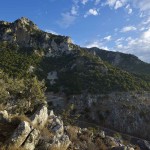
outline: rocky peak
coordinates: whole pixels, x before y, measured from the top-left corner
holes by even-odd
[[[21,17],[21,18],[16,20],[15,22],[14,20],[14,24],[15,26],[24,27],[30,27],[37,30],[38,29],[37,25],[32,22],[32,21],[25,17]]]

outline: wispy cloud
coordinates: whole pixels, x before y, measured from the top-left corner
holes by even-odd
[[[112,39],[111,35],[104,37],[104,40],[111,41],[111,37]]]
[[[49,29],[45,29],[45,32],[51,33],[57,35],[58,35],[58,33],[54,31]]]
[[[126,53],[130,53],[134,54],[144,61],[149,62],[150,62],[150,48],[149,50],[150,44],[150,28],[146,30],[147,31],[142,32],[140,36],[136,38],[128,37],[126,39],[122,40],[118,40],[119,42],[116,41],[116,48],[113,49],[116,49],[117,51],[121,51]]]
[[[142,11],[149,11],[150,13],[150,0],[135,0],[133,1],[134,7],[140,8],[139,9]]]
[[[58,21],[58,23],[61,27],[66,28],[67,28],[75,22],[76,18],[76,16],[71,14],[70,12],[65,12],[67,13],[62,13],[61,16],[62,17],[60,21]]]
[[[128,14],[132,14],[133,11],[129,3],[125,8],[127,10]]]
[[[105,5],[109,5],[108,6],[113,8],[116,9],[123,7],[127,2],[127,0],[107,0],[105,4]]]
[[[74,24],[75,20],[77,19],[79,6],[78,5],[79,1],[77,0],[73,0],[73,3],[71,8],[70,11],[61,13],[61,19],[57,22],[61,27],[66,28],[67,28],[73,24]]]
[[[126,32],[133,31],[137,30],[137,28],[133,26],[126,26],[122,28],[121,31],[122,32]]]
[[[108,47],[103,44],[105,43],[102,43],[102,42],[98,40],[93,40],[95,41],[90,42],[92,41],[88,42],[87,42],[82,46],[89,48],[96,47],[102,49],[108,50],[109,48]]]

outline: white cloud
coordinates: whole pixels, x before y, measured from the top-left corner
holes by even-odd
[[[87,13],[86,11],[86,14],[84,15],[85,19],[86,17],[92,15],[97,16],[99,14],[98,10],[94,8],[95,9],[89,9]]]
[[[117,0],[107,0],[106,4],[107,4],[112,7],[113,6],[115,5],[116,1]]]
[[[113,8],[117,9],[123,6],[123,3],[120,1],[116,1],[115,7]]]
[[[76,16],[75,16],[68,12],[64,13],[61,14],[62,18],[59,22],[58,20],[58,23],[61,27],[66,28],[67,28],[75,22]]]
[[[84,5],[89,1],[87,0],[81,0],[81,3]]]
[[[149,29],[142,34],[142,38],[146,41],[150,42],[150,29]]]
[[[96,47],[102,49],[108,50],[109,48],[99,41],[97,40],[96,40],[92,42],[87,42],[84,46],[88,48]]]
[[[121,51],[127,53],[131,53],[137,56],[142,60],[150,63],[150,27],[149,29],[141,33],[141,34],[138,38],[134,38],[130,37],[126,38],[125,42],[126,40],[125,44],[124,41],[122,41],[118,44],[117,42],[116,45],[116,49],[117,51]]]
[[[143,22],[141,23],[144,25],[150,24],[150,17],[149,17]]]
[[[54,31],[49,29],[45,29],[45,32],[51,33],[57,35],[58,35],[58,33]]]
[[[113,8],[116,9],[123,7],[127,2],[127,0],[107,0],[105,4],[105,5],[109,5],[108,6]]]
[[[123,27],[121,30],[121,32],[126,32],[133,31],[137,30],[137,28],[133,26],[125,26],[127,27]]]
[[[124,39],[124,37],[120,37],[122,38],[119,38],[115,41],[116,45],[120,45]]]
[[[77,7],[76,6],[72,6],[71,13],[73,15],[77,15],[78,13]]]
[[[133,2],[134,6],[138,8],[142,11],[150,11],[150,0],[134,0]]]
[[[112,39],[111,35],[104,37],[104,40],[111,41],[111,37]]]
[[[133,11],[130,5],[128,4],[126,7],[126,11],[127,9],[128,14],[132,14]]]

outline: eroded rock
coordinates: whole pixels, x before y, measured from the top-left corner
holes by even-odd
[[[33,115],[32,117],[31,115],[31,119],[30,117],[33,126],[38,126],[38,128],[43,128],[47,121],[48,117],[48,111],[47,106],[43,105],[40,107],[39,108]]]
[[[30,133],[32,130],[32,128],[28,122],[24,121],[22,121],[19,125],[18,127],[14,132],[11,138],[10,139],[10,143],[17,148],[18,148],[23,144],[27,137]]]
[[[33,129],[31,133],[29,134],[22,147],[26,150],[34,150],[36,145],[37,145],[38,142],[40,137],[40,131],[36,129]]]

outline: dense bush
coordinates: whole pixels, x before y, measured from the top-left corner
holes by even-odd
[[[29,69],[31,66],[35,67],[40,61],[40,57],[32,53],[30,55],[22,50],[22,53],[17,47],[17,46],[6,43],[1,43],[0,46],[0,69],[3,69],[4,71],[5,72],[12,76],[17,77],[25,77],[30,75]]]

